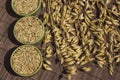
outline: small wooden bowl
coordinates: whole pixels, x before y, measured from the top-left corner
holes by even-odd
[[[42,55],[39,49],[34,46],[30,45],[23,45],[19,47],[15,50],[13,52],[10,59],[10,63],[11,67],[15,73],[19,75],[19,76],[28,77],[32,76],[38,73],[38,72],[41,68],[43,63],[43,60]]]
[[[30,16],[30,15],[35,15],[39,10],[41,5],[41,0],[36,0],[37,2],[35,2],[35,0],[33,0],[33,2],[27,2],[27,1],[25,2],[25,0],[17,0],[17,1],[16,0],[13,0],[11,1],[11,5],[14,12],[19,15],[21,16]],[[16,2],[15,1],[16,1]]]
[[[18,20],[15,25],[14,28],[13,33],[17,41],[18,41],[23,44],[35,44],[41,41],[42,40],[43,40],[45,32],[44,26],[41,20],[38,18],[34,16],[28,16],[24,17]]]

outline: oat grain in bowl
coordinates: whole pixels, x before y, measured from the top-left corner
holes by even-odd
[[[34,44],[39,42],[40,41],[41,41],[44,36],[44,27],[40,19],[34,16],[26,16],[28,17],[24,17],[17,21],[16,23],[13,32],[14,30],[14,35],[15,37],[20,43],[25,44]]]
[[[39,10],[41,2],[40,4],[40,0],[12,0],[12,4],[11,2],[12,8],[16,14],[23,16],[29,15],[33,15],[34,14]]]
[[[21,76],[22,76],[26,77],[31,76],[37,73],[40,69],[42,65],[42,61],[43,61],[41,53],[38,48],[35,47],[30,45],[25,45],[18,47],[12,54],[10,59],[10,63],[12,68],[14,72]]]

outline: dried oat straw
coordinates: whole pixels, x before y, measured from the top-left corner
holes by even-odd
[[[44,27],[40,19],[34,16],[26,16],[28,17],[24,17],[18,20],[15,25],[14,30],[14,35],[15,37],[20,43],[25,44],[33,44],[38,43],[41,39],[42,41],[42,39],[44,35]]]
[[[46,29],[47,34],[51,35],[53,37],[47,36],[43,45],[45,46],[44,52],[47,54],[45,56],[48,60],[53,57],[56,56],[60,62],[62,66],[68,75],[68,80],[72,80],[72,75],[75,75],[78,70],[81,70],[87,72],[92,71],[92,67],[86,66],[87,63],[91,62],[95,63],[101,68],[107,67],[110,74],[110,75],[114,74],[114,68],[113,64],[120,64],[120,27],[119,29],[120,23],[120,1],[118,0],[113,0],[115,1],[109,0],[68,0],[70,1],[62,0],[47,0],[47,1],[43,3],[48,6],[43,6],[47,9],[46,10],[44,14],[43,21],[45,25]],[[47,48],[49,47],[48,42],[49,44],[51,43],[54,50]],[[46,65],[46,70],[52,70],[50,66]]]
[[[10,60],[10,62],[11,66],[15,73],[16,72],[18,75],[26,77],[28,76],[31,76],[37,73],[40,69],[42,65],[42,61],[43,61],[41,53],[37,48],[31,45],[25,45],[18,47],[12,54]]]
[[[14,11],[19,15],[25,16],[26,15],[32,15],[36,13],[39,9],[41,4],[40,0],[12,0],[12,3],[11,4]]]

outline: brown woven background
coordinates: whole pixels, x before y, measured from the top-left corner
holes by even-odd
[[[12,51],[18,46],[19,46],[19,44],[14,38],[12,32],[12,31],[15,21],[20,17],[16,15],[12,10],[10,6],[10,0],[0,0],[0,80],[67,80],[65,76],[67,75],[62,76],[61,74],[62,72],[61,68],[62,69],[59,63],[56,63],[54,59],[52,61],[53,64],[52,67],[54,70],[52,72],[43,70],[43,69],[39,71],[39,73],[32,77],[26,78],[17,76],[11,69],[9,63],[9,59]],[[92,71],[87,73],[86,72],[78,71],[77,70],[77,75],[72,77],[72,80],[120,80],[120,67],[116,66],[114,66],[115,68],[114,67],[114,72],[113,76],[110,76],[108,73],[107,68],[105,65],[103,69],[101,69],[97,67],[92,63],[91,63],[87,65],[92,67]],[[39,17],[40,17],[42,13],[39,12],[37,15]],[[35,46],[39,47],[39,43],[38,45]]]

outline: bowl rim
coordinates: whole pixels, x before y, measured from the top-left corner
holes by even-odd
[[[26,16],[21,18],[15,23],[13,31],[13,34],[14,36],[17,41],[23,44],[29,45],[30,44],[35,44],[42,41],[44,36],[45,36],[45,29],[43,23],[38,17],[34,16]],[[25,42],[20,41],[17,37],[15,33],[15,28],[18,22],[23,19],[27,17],[32,17],[36,19],[40,22],[42,30],[42,34],[41,37],[38,38],[38,39],[31,43]]]
[[[38,5],[36,9],[31,12],[26,14],[24,13],[18,13],[14,8],[13,4],[13,0],[11,0],[11,6],[13,10],[17,15],[22,16],[29,16],[34,14],[38,12],[41,6],[41,0],[36,0],[38,1]]]
[[[42,67],[43,62],[43,58],[40,50],[36,47],[32,45],[24,45],[17,47],[12,53],[10,59],[10,65],[12,69],[16,74],[20,76],[27,77],[33,76],[39,72]],[[26,74],[21,74],[14,69],[12,62],[12,58],[15,53],[19,48],[24,47],[26,46],[28,46],[26,47],[30,46],[34,47],[38,52],[40,56],[41,60],[39,67],[34,71],[35,72],[31,74],[27,74],[25,75]]]

